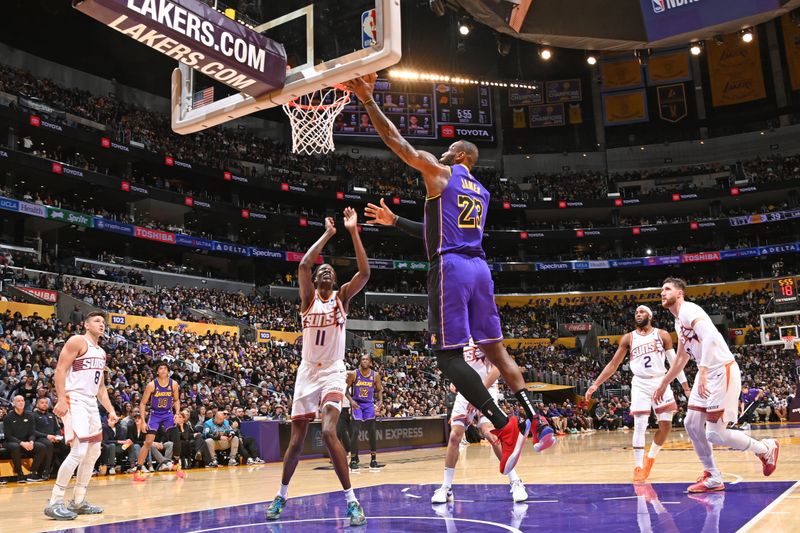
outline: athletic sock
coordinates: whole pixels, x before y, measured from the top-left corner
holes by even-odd
[[[355,489],[352,488],[344,490],[344,494],[347,502],[348,504],[352,502],[357,502],[357,499],[355,495],[354,490]]]
[[[512,469],[510,473],[509,471],[508,477],[510,482],[513,483],[518,482],[516,481],[521,481],[521,478],[517,474],[515,469]]]
[[[287,499],[289,486],[287,485],[281,484],[278,492],[278,496],[282,497],[283,499]]]
[[[538,414],[533,406],[527,393],[526,389],[523,389],[513,394],[517,400],[522,407],[526,414],[526,417],[530,420],[535,420],[536,415]]]
[[[66,487],[62,487],[57,484],[55,484],[52,490],[52,493],[50,501],[50,505],[53,505],[57,503],[63,503],[66,491]]]
[[[635,466],[642,469],[643,465],[644,449],[642,448],[634,448]]]
[[[453,478],[454,480],[455,469],[451,468],[445,467],[444,472],[443,486],[450,487],[452,486]]]
[[[652,442],[648,454],[648,458],[654,459],[658,454],[663,446],[657,444],[654,442]]]

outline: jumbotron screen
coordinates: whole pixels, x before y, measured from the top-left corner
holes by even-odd
[[[708,27],[778,9],[780,5],[780,0],[640,0],[647,37],[650,42],[694,31],[698,29]]]

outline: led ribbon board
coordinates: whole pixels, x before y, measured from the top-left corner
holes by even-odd
[[[258,97],[284,86],[286,75],[286,53],[282,45],[239,23],[197,0],[77,0],[72,3],[76,9],[110,27],[214,79],[250,96]]]

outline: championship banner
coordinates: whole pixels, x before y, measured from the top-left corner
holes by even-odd
[[[544,102],[542,84],[537,84],[535,89],[525,88],[508,88],[509,107],[515,107],[539,104]]]
[[[689,55],[686,50],[666,53],[658,53],[651,55],[646,69],[647,75],[647,81],[649,86],[688,81],[692,79],[689,60]]]
[[[53,290],[29,287],[17,287],[16,288],[21,291],[25,292],[39,299],[53,304],[57,303],[58,297],[58,291]]]
[[[572,104],[572,102],[569,106],[569,124],[582,124],[583,120],[582,111],[580,103]]]
[[[257,329],[257,341],[260,343],[265,343],[275,341],[282,341],[292,345],[300,345],[302,340],[302,332],[291,332],[261,329]]]
[[[685,91],[685,87],[683,83],[672,85],[665,85],[657,88],[657,93],[660,118],[665,121],[675,123],[687,117],[688,113]]]
[[[71,3],[78,10],[117,31],[168,56],[216,80],[253,97],[258,97],[284,86],[286,75],[286,53],[283,45],[276,42],[247,26],[229,18],[204,2],[196,0],[162,0],[158,2],[143,0],[76,0]]]
[[[605,92],[618,90],[638,88],[642,87],[644,83],[643,79],[642,68],[638,60],[633,58],[619,60],[601,61],[599,68],[601,79],[601,90]]]
[[[46,319],[49,318],[56,313],[56,308],[54,306],[16,302],[7,301],[9,302],[0,302],[0,313],[10,312],[12,315],[18,312],[24,317],[31,317],[35,315]]]
[[[534,307],[552,305],[582,305],[600,302],[661,302],[661,287],[654,288],[618,291],[608,291],[586,292],[577,294],[568,292],[537,295],[495,295],[495,301],[498,307],[508,306],[513,307]],[[686,295],[689,300],[696,298],[727,294],[738,294],[772,289],[772,281],[768,279],[715,284],[697,285],[687,287]],[[521,339],[507,339],[507,341],[518,341]]]
[[[792,21],[792,17],[788,14],[781,16],[781,21],[786,59],[790,76],[791,88],[795,91],[800,90],[800,27]]]
[[[581,79],[571,79],[567,80],[547,81],[546,86],[547,103],[559,103],[577,101],[582,101]]]
[[[205,335],[209,332],[216,334],[220,334],[239,335],[239,328],[234,326],[228,326],[205,323],[191,322],[167,319],[163,319],[140,316],[115,313],[109,313],[108,318],[109,326],[114,329],[123,329],[130,327],[148,328],[153,331],[163,328],[168,331],[170,330],[185,333],[193,333],[199,335]]]
[[[645,90],[636,90],[636,91],[617,93],[603,94],[604,122],[606,126],[620,125],[645,122],[649,121],[649,115],[647,105],[647,98]]]
[[[706,41],[706,48],[712,95],[712,106],[717,107],[739,104],[765,98],[766,93],[757,32],[753,32],[753,42],[745,43],[738,33],[725,35],[723,44],[719,45],[712,41]]]
[[[558,104],[552,104],[529,106],[529,124],[531,128],[554,127],[566,125],[566,120],[564,104],[560,103]]]

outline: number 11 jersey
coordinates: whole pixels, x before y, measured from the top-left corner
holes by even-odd
[[[303,339],[302,344],[302,358],[304,362],[320,366],[326,366],[335,361],[344,359],[346,334],[345,330],[347,316],[338,297],[338,291],[333,291],[327,300],[323,300],[315,290],[314,298],[310,306],[302,316]]]

